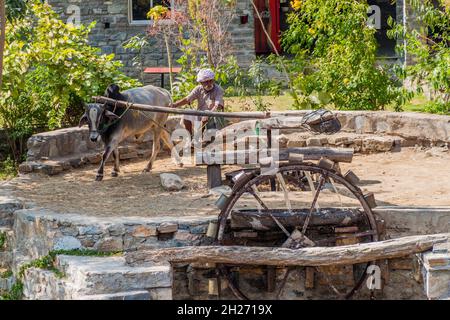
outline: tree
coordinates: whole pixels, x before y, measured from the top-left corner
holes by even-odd
[[[368,6],[367,1],[355,0],[294,0],[291,4],[295,10],[288,18],[289,28],[282,36],[282,45],[287,53],[293,54],[289,69],[294,80],[294,88],[302,98],[297,108],[304,108],[316,107],[327,104],[331,104],[340,109],[361,109],[376,110],[383,109],[391,103],[398,100],[400,91],[399,84],[395,82],[385,66],[376,66],[376,59],[377,45],[375,35],[376,30],[367,24],[367,14]]]
[[[174,93],[173,65],[172,46],[173,45],[178,42],[179,44],[183,28],[183,26],[186,22],[186,17],[181,13],[175,10],[169,10],[167,7],[159,5],[152,8],[147,15],[152,21],[148,31],[148,35],[155,38],[162,36],[166,50],[169,69],[170,89],[172,97]]]
[[[398,48],[398,52],[401,56],[405,54],[405,48],[409,58],[409,62],[397,69],[397,73],[402,80],[409,79],[416,84],[417,92],[422,92],[422,85],[428,85],[433,92],[430,103],[426,106],[426,111],[437,113],[450,113],[450,1],[446,0],[439,0],[437,7],[432,0],[407,0],[406,4],[410,5],[415,11],[415,16],[417,20],[417,26],[412,26],[399,24],[391,19],[389,22],[393,28],[388,34],[393,38],[404,40]]]
[[[6,15],[5,0],[0,0],[0,52],[0,93],[1,91],[3,79],[3,67],[4,53],[6,34]]]
[[[124,89],[140,85],[137,81],[127,77],[120,72],[121,62],[114,60],[114,55],[100,55],[100,49],[92,47],[88,44],[88,36],[95,23],[88,26],[76,26],[64,23],[48,4],[36,0],[30,3],[29,11],[26,15],[13,20],[6,25],[6,45],[2,89],[0,93],[0,126],[6,130],[9,145],[16,162],[20,161],[24,150],[27,137],[38,129],[53,129],[61,127],[63,123],[72,124],[77,121],[84,110],[83,103],[91,100],[91,96],[101,94],[110,83],[117,83]]]

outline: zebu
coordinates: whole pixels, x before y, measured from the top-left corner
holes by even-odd
[[[105,148],[100,166],[97,173],[96,181],[101,181],[103,178],[105,164],[112,152],[114,159],[114,168],[112,172],[112,177],[117,177],[120,171],[119,164],[119,153],[118,148],[119,144],[128,138],[134,136],[138,138],[142,137],[147,131],[151,130],[153,134],[153,143],[152,154],[148,164],[143,172],[149,172],[160,150],[160,138],[171,150],[174,146],[171,141],[169,133],[165,131],[164,126],[168,118],[168,114],[164,113],[145,112],[108,104],[91,103],[86,105],[86,109],[85,113],[80,120],[79,126],[86,124],[89,126],[90,140],[97,143],[101,138],[105,145]],[[110,98],[135,103],[168,107],[172,102],[170,94],[167,90],[153,86],[148,86],[137,88],[127,90],[121,93],[120,88],[116,85],[110,85],[106,91],[105,95]],[[177,162],[181,165],[178,157]]]

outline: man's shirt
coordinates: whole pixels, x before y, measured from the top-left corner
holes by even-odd
[[[214,84],[214,88],[212,90],[208,91],[205,90],[202,85],[197,86],[188,96],[187,99],[190,105],[194,100],[198,100],[198,110],[211,110],[214,106],[219,106],[224,107],[224,92],[222,88],[218,84]]]

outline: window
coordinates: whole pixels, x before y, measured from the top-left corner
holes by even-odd
[[[149,24],[150,20],[146,17],[149,10],[153,7],[158,5],[162,5],[168,7],[173,7],[173,0],[129,0],[129,18],[130,24],[134,24],[143,25]]]

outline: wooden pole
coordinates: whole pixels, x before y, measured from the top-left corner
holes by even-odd
[[[154,112],[167,113],[187,115],[202,116],[215,117],[234,118],[257,119],[266,119],[271,117],[271,114],[269,112],[265,113],[261,112],[250,113],[230,112],[231,113],[221,112],[204,111],[185,109],[173,108],[158,106],[154,106],[121,101],[116,100],[104,97],[97,96],[92,98],[99,103],[108,103],[119,106],[135,110]]]
[[[450,233],[443,234],[412,236],[384,241],[342,246],[332,247],[312,247],[300,249],[275,248],[269,247],[223,246],[201,246],[137,251],[125,253],[125,259],[129,265],[176,263],[188,263],[192,262],[243,265],[292,266],[318,266],[349,265],[374,261],[408,256],[412,254],[424,252],[431,249],[436,244],[450,241]]]

